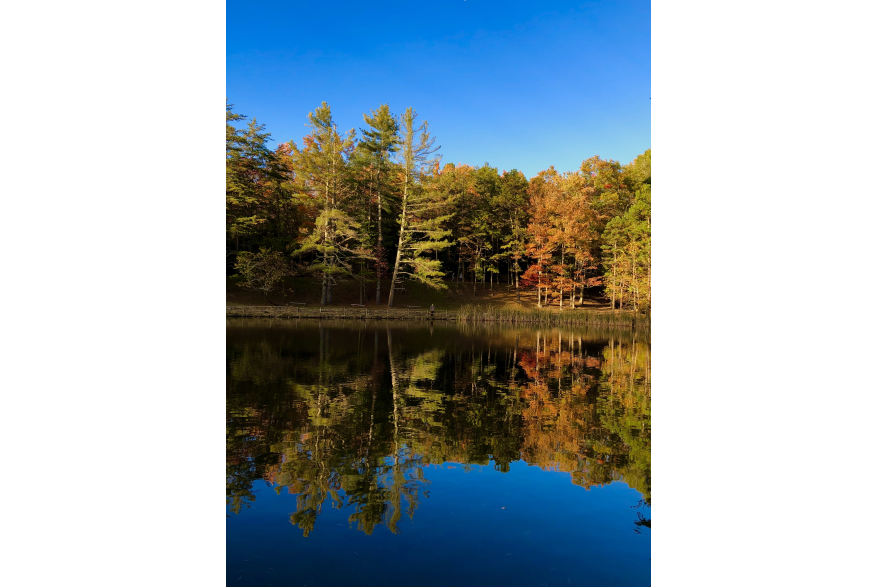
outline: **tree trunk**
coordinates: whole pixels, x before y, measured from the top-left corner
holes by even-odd
[[[329,274],[324,269],[322,283],[321,301],[320,305],[325,306],[327,302],[328,286]],[[330,209],[330,203],[329,184],[328,180],[324,180],[324,186],[325,192],[324,209],[327,213]],[[329,231],[330,229],[330,224],[327,220],[327,224],[323,228],[323,245],[327,247],[330,239]],[[324,251],[323,256],[323,263],[325,268],[328,269],[329,265],[329,255],[328,251]]]
[[[378,198],[378,208],[377,206],[378,221],[377,248],[379,256],[377,267],[376,302],[378,306],[381,304],[381,290],[382,266],[384,254],[382,246],[382,198],[380,182],[380,170],[378,174],[377,190]]]
[[[541,309],[541,287],[537,285],[537,307],[540,307]]]
[[[320,305],[325,307],[327,299],[327,290],[328,274],[324,273],[322,281],[322,285],[321,300]]]
[[[634,312],[638,311],[637,310],[638,290],[636,279],[636,260],[635,249],[632,258],[632,272],[633,298]]]
[[[322,278],[322,285],[321,300],[320,305],[325,306],[327,302],[327,297],[328,281],[329,277],[328,273],[324,270]],[[324,251],[323,256],[324,267],[328,268],[329,262],[329,256],[328,251]],[[328,239],[326,228],[324,228],[324,245]]]
[[[517,302],[520,302],[520,292],[518,276],[517,267],[517,260],[515,260],[515,280],[516,298]]]
[[[611,290],[612,294],[612,310],[615,310],[616,284],[616,266],[617,262],[616,247],[617,243],[613,243],[613,258],[612,275],[613,273]]]
[[[620,279],[618,289],[618,299],[619,309],[624,309],[624,286],[623,279]]]
[[[406,227],[408,184],[408,172],[406,168],[405,180],[402,204],[402,209],[400,225],[396,259],[394,267],[393,276],[391,281],[388,302],[388,308],[393,306],[394,296],[396,289],[397,279],[400,266],[403,247],[404,237]]]
[[[518,261],[516,258],[514,263],[515,267],[515,271],[514,282],[516,290],[516,298],[519,303],[520,299],[520,294],[518,265]]]
[[[390,285],[390,290],[388,298],[388,308],[393,307],[394,299],[396,288],[398,270],[401,259],[401,247],[397,252],[395,266],[393,274]],[[402,231],[400,231],[400,242],[402,238]]]

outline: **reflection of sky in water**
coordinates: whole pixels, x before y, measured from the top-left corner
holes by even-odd
[[[634,585],[649,582],[650,516],[650,396],[648,344],[632,334],[581,330],[435,327],[353,323],[347,325],[239,320],[228,324],[228,580],[234,584],[291,584],[326,585],[383,585],[396,574],[417,585],[574,584]]]

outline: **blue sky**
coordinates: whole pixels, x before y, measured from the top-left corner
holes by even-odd
[[[363,114],[387,102],[395,115],[411,105],[429,123],[445,163],[491,164],[501,171],[516,168],[530,177],[553,164],[559,171],[575,170],[583,159],[596,155],[626,163],[650,147],[650,1],[568,2],[474,0],[334,2],[328,1],[245,2],[227,1],[227,95],[237,111],[264,122],[277,142],[302,139],[308,114],[326,100],[341,130],[364,128]]]

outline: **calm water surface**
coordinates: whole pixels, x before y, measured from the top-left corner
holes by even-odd
[[[446,324],[228,319],[227,325],[227,584],[292,586],[475,585],[481,586],[646,585],[650,582],[650,349],[647,336],[633,332],[562,328],[524,328]]]

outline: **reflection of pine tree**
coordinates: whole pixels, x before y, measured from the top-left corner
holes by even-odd
[[[301,446],[302,450],[297,450],[292,454],[293,458],[284,463],[284,472],[296,480],[297,498],[297,511],[291,515],[290,521],[300,527],[306,536],[312,531],[318,515],[321,513],[323,504],[339,485],[338,474],[335,469],[327,466],[334,443],[329,433],[322,426],[318,426],[312,442],[308,438],[308,443]],[[337,494],[333,495],[337,501]]]
[[[347,497],[346,506],[355,508],[349,519],[350,524],[356,523],[358,529],[368,535],[372,534],[375,527],[383,521],[387,509],[386,500],[386,490],[380,485],[378,477],[382,468],[380,464],[364,463],[367,465],[355,473],[348,473],[345,478],[344,490]]]

